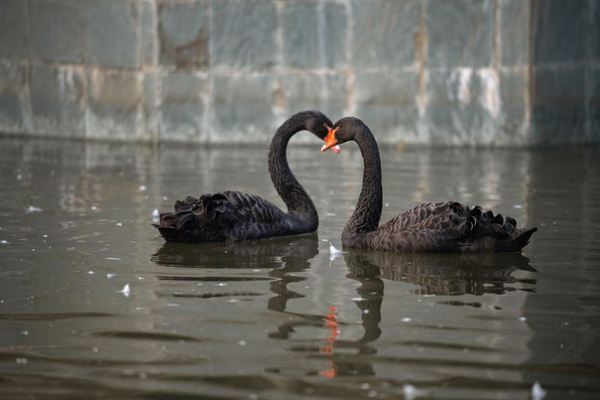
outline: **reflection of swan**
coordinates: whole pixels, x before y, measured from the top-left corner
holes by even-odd
[[[273,268],[272,274],[277,270],[283,270],[296,267],[300,270],[309,267],[308,260],[318,253],[318,238],[316,232],[303,235],[279,237],[256,241],[204,243],[193,246],[179,243],[164,243],[150,259],[157,264],[168,267],[213,268]]]
[[[423,203],[403,212],[383,225],[379,225],[382,209],[382,192],[380,159],[377,144],[373,135],[367,126],[360,119],[349,117],[337,121],[334,130],[330,128],[323,147],[323,151],[348,141],[356,141],[361,151],[364,162],[362,189],[354,211],[342,233],[342,242],[344,246],[355,248],[403,252],[495,252],[516,251],[525,246],[536,228],[517,229],[515,220],[509,217],[505,218],[499,214],[494,215],[491,211],[483,212],[479,206],[471,208],[453,201],[446,201],[435,203]]]
[[[189,196],[183,201],[175,202],[175,213],[160,213],[160,221],[156,226],[167,242],[215,242],[229,240],[250,240],[270,237],[313,232],[318,228],[318,215],[311,199],[290,170],[286,156],[287,145],[292,136],[304,129],[323,139],[327,132],[324,124],[331,124],[330,120],[319,111],[305,111],[292,116],[279,127],[272,140],[270,147],[268,164],[272,181],[277,191],[287,206],[287,213],[272,203],[258,196],[235,191],[227,191],[211,194],[204,194],[198,199]]]
[[[409,282],[419,286],[418,293],[423,294],[451,295],[495,293],[501,294],[509,290],[504,284],[518,281],[511,275],[516,270],[535,271],[529,264],[528,258],[517,253],[487,254],[468,254],[454,255],[431,253],[404,253],[351,251],[343,256],[350,270],[357,275],[368,272],[374,276],[379,276],[384,279]]]

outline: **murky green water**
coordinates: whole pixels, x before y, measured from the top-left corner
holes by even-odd
[[[537,380],[547,392],[546,398],[599,398],[600,386],[600,152],[594,149],[508,150],[383,150],[385,220],[418,201],[452,199],[492,207],[540,229],[522,255],[511,254],[463,257],[455,255],[405,255],[353,251],[330,260],[328,240],[339,248],[339,235],[358,195],[362,170],[361,155],[348,144],[341,155],[319,154],[319,145],[289,148],[292,168],[313,198],[322,219],[318,234],[243,243],[198,245],[165,245],[150,223],[153,209],[169,209],[176,198],[229,188],[258,193],[280,205],[266,171],[266,149],[206,149],[190,147],[150,148],[116,144],[0,139],[0,398],[83,398],[382,399],[411,398],[408,384],[426,392],[421,397],[452,399],[528,399]]]

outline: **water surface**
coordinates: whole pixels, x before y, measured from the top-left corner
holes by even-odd
[[[596,399],[600,394],[600,152],[594,148],[533,150],[383,149],[384,221],[417,202],[452,199],[493,209],[540,228],[523,254],[480,255],[400,254],[353,251],[330,258],[329,241],[341,248],[339,236],[359,192],[362,174],[361,154],[348,144],[340,155],[318,153],[319,145],[290,147],[290,166],[314,200],[322,220],[318,233],[251,242],[167,246],[150,224],[153,209],[169,209],[177,198],[228,189],[257,193],[281,206],[267,174],[265,148],[144,147],[119,144],[1,139],[0,147],[0,398],[130,398],[313,399],[411,398],[410,384],[425,398],[462,399],[528,399],[537,380],[547,392],[546,398]]]

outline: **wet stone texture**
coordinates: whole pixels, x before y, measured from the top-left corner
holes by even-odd
[[[549,1],[494,0],[318,0],[296,1],[266,0],[5,0],[0,2],[0,67],[6,74],[0,78],[0,132],[119,140],[213,142],[268,142],[277,126],[292,113],[306,109],[321,109],[334,121],[349,114],[364,119],[382,142],[463,145],[511,145],[595,141],[600,139],[598,124],[598,62],[600,58],[600,2],[596,0]]]

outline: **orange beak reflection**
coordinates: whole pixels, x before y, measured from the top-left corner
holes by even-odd
[[[325,127],[328,129],[328,133],[324,140],[325,142],[321,149],[321,152],[324,152],[328,150],[328,149],[332,149],[336,153],[340,151],[339,146],[337,146],[337,141],[335,137],[335,133],[339,130],[339,127],[332,129],[331,127],[327,126]]]

